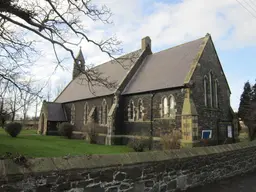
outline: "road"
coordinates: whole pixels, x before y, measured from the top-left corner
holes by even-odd
[[[256,192],[256,172],[241,176],[237,176],[230,179],[221,181],[217,183],[209,184],[204,186],[186,190],[186,192]]]

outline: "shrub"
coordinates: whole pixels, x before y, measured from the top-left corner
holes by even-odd
[[[61,123],[58,128],[60,135],[68,138],[69,139],[71,138],[73,129],[74,127],[73,125],[67,122],[63,122],[65,123]]]
[[[89,143],[94,144],[98,143],[97,142],[97,132],[96,134],[95,129],[90,129],[87,134]]]
[[[163,150],[175,149],[179,149],[180,148],[180,144],[181,134],[180,130],[176,129],[173,129],[170,133],[162,135],[161,134],[161,139],[160,143],[162,147]]]
[[[21,131],[22,129],[22,124],[14,122],[10,122],[12,123],[8,123],[5,127],[5,131],[12,137],[17,137]]]
[[[89,143],[91,144],[95,144],[97,143],[97,139],[98,135],[96,131],[95,131],[97,127],[97,124],[94,122],[90,122],[84,129],[85,136],[84,136]]]
[[[129,141],[128,146],[132,148],[133,148],[133,150],[137,152],[141,152],[145,151],[146,148],[149,148],[150,142],[150,138],[146,138],[142,136],[137,136],[133,138]]]
[[[96,131],[95,131],[98,125],[94,122],[92,122],[88,124],[87,139],[89,142],[89,143],[94,144],[98,143],[97,142],[97,137],[98,135]]]

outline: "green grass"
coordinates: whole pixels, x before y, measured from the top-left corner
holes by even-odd
[[[94,154],[110,154],[119,153],[132,152],[133,150],[126,146],[109,146],[93,144],[86,143],[84,140],[73,140],[67,139],[57,136],[52,136],[30,135],[35,134],[36,130],[23,130],[20,135],[15,138],[10,137],[1,127],[0,129],[0,156],[3,156],[7,152],[14,153],[18,153],[24,155],[28,157],[55,157],[64,156],[69,154],[71,155]]]

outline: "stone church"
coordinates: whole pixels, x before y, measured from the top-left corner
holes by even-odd
[[[150,37],[142,38],[140,49],[120,57],[117,61],[110,61],[99,65],[94,68],[111,82],[115,82],[117,86],[110,88],[98,85],[89,88],[88,83],[84,83],[85,75],[80,69],[85,70],[85,62],[81,49],[73,66],[73,77],[71,81],[53,102],[44,102],[42,107],[38,132],[48,135],[56,133],[58,123],[69,122],[75,126],[74,135],[85,133],[93,129],[97,134],[97,142],[105,145],[120,144],[126,144],[132,138],[139,135],[150,136],[155,142],[159,141],[162,135],[169,132],[173,129],[179,129],[182,134],[181,144],[185,147],[192,147],[197,145],[201,139],[208,139],[215,145],[229,142],[236,142],[238,135],[237,119],[230,105],[230,88],[210,34],[203,37],[156,53],[151,50],[152,45]]]

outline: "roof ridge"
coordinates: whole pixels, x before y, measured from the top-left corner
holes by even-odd
[[[185,45],[193,42],[196,41],[200,40],[205,38],[206,37],[203,37],[195,39],[194,40],[183,43],[169,48],[156,52],[152,54],[152,55],[166,51],[170,50],[171,49],[172,49]]]

